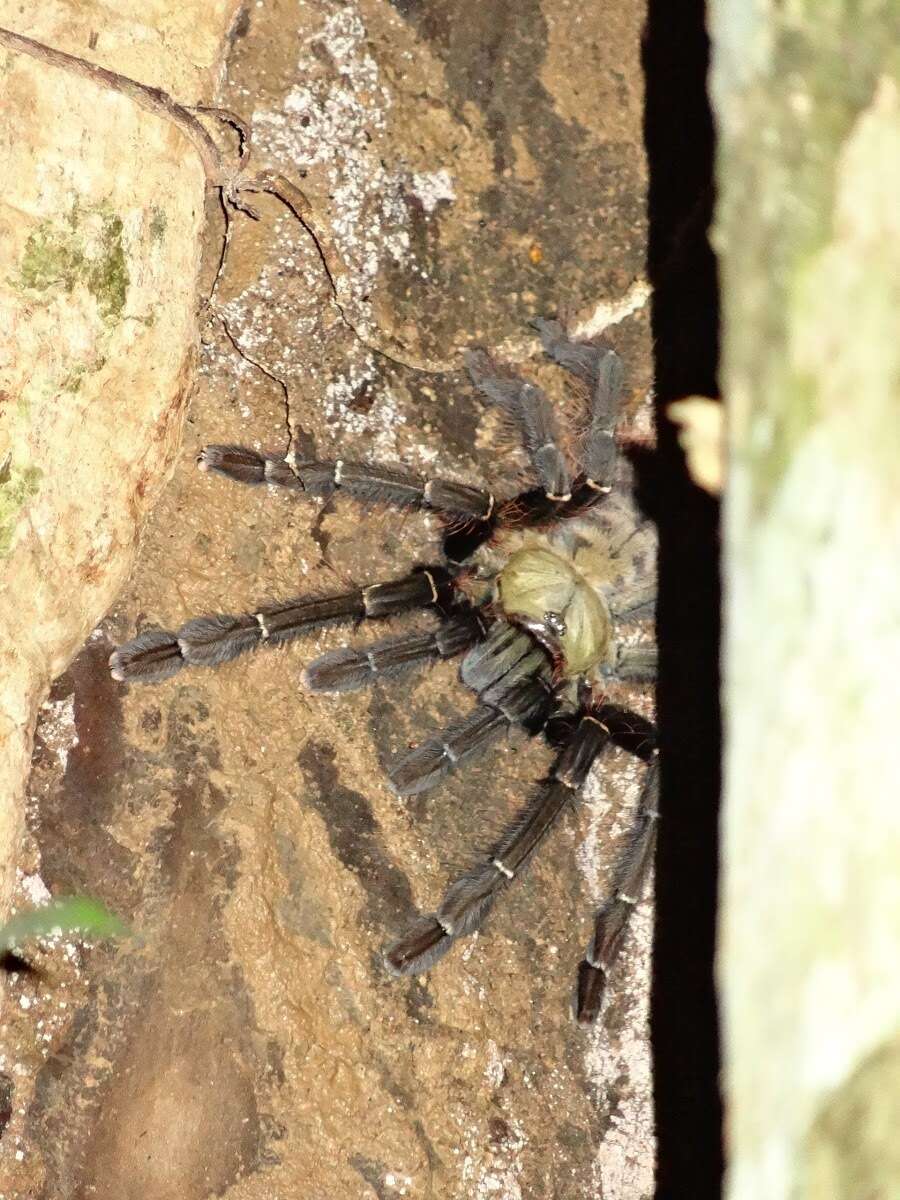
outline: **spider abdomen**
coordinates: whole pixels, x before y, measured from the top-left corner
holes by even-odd
[[[572,563],[546,547],[530,546],[519,550],[510,557],[496,581],[497,599],[506,617],[522,619],[531,630],[557,647],[561,655],[563,673],[569,677],[583,674],[606,657],[610,643],[611,619],[605,600]]]

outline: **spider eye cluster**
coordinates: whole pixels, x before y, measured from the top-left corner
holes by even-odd
[[[529,627],[542,629],[561,649],[565,674],[570,677],[583,674],[606,657],[610,641],[611,619],[605,601],[571,563],[549,548],[532,546],[517,551],[509,559],[496,582],[497,601],[507,616],[522,619]]]

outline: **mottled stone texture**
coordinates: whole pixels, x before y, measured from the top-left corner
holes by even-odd
[[[172,462],[196,368],[196,306],[205,181],[195,154],[179,132],[126,99],[64,71],[6,49],[0,51],[0,106],[2,110],[0,224],[0,911],[6,916],[19,866],[26,868],[32,856],[22,848],[26,788],[36,714],[53,678],[63,670],[117,595],[133,563],[139,529]],[[0,6],[0,26],[199,99],[210,95],[232,4],[181,4],[177,19],[155,4],[119,4],[114,18],[105,5]],[[15,1134],[9,1131],[2,1144],[0,1193],[25,1196],[30,1165],[16,1158]],[[20,1128],[30,1081],[15,1077],[14,1116]],[[14,1058],[23,1077],[28,1071],[14,1034],[3,1072]],[[19,899],[39,898],[43,889],[31,887]]]
[[[0,366],[0,555],[3,561],[0,609],[0,844],[9,850],[0,863],[0,911],[9,905],[22,826],[22,798],[36,710],[52,678],[62,670],[116,595],[132,563],[139,520],[148,510],[171,460],[195,368],[195,307],[204,185],[199,163],[180,133],[122,97],[20,53],[3,50],[0,74],[5,130],[0,153],[0,293],[3,351]],[[121,10],[119,20],[111,24],[102,5],[57,6],[26,17],[20,4],[0,4],[0,25],[77,54],[94,55],[153,83],[208,93],[223,38],[228,4],[182,6],[182,17],[152,33]],[[149,22],[153,5],[135,6]],[[177,50],[170,50],[167,36],[180,38]]]
[[[717,238],[723,268],[725,325],[724,390],[728,399],[731,452],[727,507],[727,775],[719,978],[724,1002],[730,1199],[894,1197],[900,1190],[897,1147],[900,1005],[898,969],[900,822],[896,800],[896,721],[900,626],[897,569],[900,542],[897,308],[900,297],[900,84],[895,3],[842,3],[757,7],[723,1],[714,6],[715,92],[721,138]]]
[[[641,146],[640,5],[600,13],[575,3],[275,2],[249,8],[237,26],[219,101],[252,122],[256,160],[302,182],[343,260],[339,311],[312,240],[276,201],[259,198],[260,221],[236,218],[224,273],[202,332],[201,376],[174,476],[146,527],[139,562],[116,608],[54,688],[36,743],[32,855],[49,887],[97,893],[132,921],[142,940],[68,967],[69,1019],[60,1021],[53,992],[21,978],[15,986],[34,1004],[18,1021],[23,1039],[36,1014],[54,1020],[33,1103],[19,1125],[35,1196],[159,1200],[404,1197],[640,1200],[653,1192],[653,1142],[646,1018],[651,906],[640,906],[600,1031],[578,1032],[567,1014],[574,975],[641,777],[635,764],[616,756],[480,935],[419,981],[387,977],[378,952],[416,910],[434,905],[451,871],[470,862],[549,765],[541,743],[506,746],[431,796],[398,801],[385,785],[383,762],[469,704],[450,663],[423,677],[355,697],[308,697],[298,684],[302,662],[342,640],[339,630],[211,672],[186,673],[153,689],[113,684],[105,667],[112,646],[149,623],[171,628],[192,613],[240,610],[258,601],[394,575],[434,555],[436,530],[424,517],[358,511],[342,499],[324,508],[200,474],[193,461],[204,442],[231,441],[284,451],[288,445],[396,460],[513,491],[524,462],[460,371],[461,349],[475,341],[494,347],[563,398],[527,327],[528,317],[562,312],[576,327],[606,333],[628,363],[627,423],[645,431],[651,375],[644,264],[646,176]],[[635,690],[631,702],[649,712],[651,697]],[[388,359],[366,344],[391,345]]]

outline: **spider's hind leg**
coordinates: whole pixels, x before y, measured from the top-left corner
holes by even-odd
[[[609,743],[610,735],[600,710],[583,712],[574,729],[570,734],[551,774],[538,793],[511,824],[499,841],[489,852],[484,861],[452,883],[435,915],[421,919],[408,935],[388,950],[386,960],[389,969],[396,974],[416,974],[426,970],[448,951],[457,939],[473,932],[480,926],[500,892],[518,875],[535,850],[583,784],[594,761]]]
[[[574,1005],[575,1017],[579,1024],[590,1025],[595,1021],[601,1009],[607,979],[623,941],[632,912],[641,898],[654,858],[658,818],[658,798],[659,792],[658,763],[654,755],[651,760],[643,787],[634,827],[627,845],[614,874],[614,888],[611,898],[600,910],[596,918],[594,933],[584,959],[579,967]]]

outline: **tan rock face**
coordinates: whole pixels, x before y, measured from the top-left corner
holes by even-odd
[[[140,110],[130,100],[19,53],[2,52],[3,107],[14,136],[4,137],[1,167],[5,183],[0,208],[0,318],[3,330],[0,425],[0,553],[4,566],[0,605],[0,748],[0,777],[4,794],[0,842],[15,848],[21,832],[21,799],[37,703],[117,593],[131,564],[139,519],[150,507],[177,442],[195,368],[195,303],[204,187],[198,162],[179,131]],[[151,82],[183,81],[188,60],[195,84],[209,78],[214,48],[222,41],[224,10],[219,5],[214,26],[200,22],[175,62],[157,53]],[[87,6],[72,20],[57,12],[22,28],[20,6],[2,5],[0,23],[70,51],[90,53]],[[138,29],[124,25],[104,34],[107,53],[126,59],[138,76],[153,55],[140,53]],[[12,863],[0,865],[0,908],[9,903]]]
[[[235,442],[282,451],[289,445],[388,459],[513,491],[523,464],[458,370],[461,348],[478,339],[545,379],[526,318],[562,310],[584,320],[640,282],[644,245],[637,8],[613,46],[595,30],[585,40],[606,101],[560,77],[568,33],[597,19],[574,7],[454,5],[429,16],[411,4],[272,4],[238,25],[220,102],[252,120],[257,157],[304,183],[349,269],[340,282],[345,315],[369,342],[389,340],[396,359],[449,367],[428,373],[375,354],[342,319],[311,240],[275,201],[260,200],[260,222],[237,218],[213,316],[203,328],[200,378],[175,475],[146,528],[139,562],[116,608],[55,687],[37,742],[33,839],[48,886],[100,895],[134,921],[142,942],[90,956],[73,988],[77,1019],[59,1028],[22,1138],[45,1196],[192,1197],[597,1196],[635,1200],[652,1192],[652,1120],[646,1028],[650,910],[640,906],[600,1031],[580,1033],[567,1016],[574,974],[640,779],[637,765],[616,756],[486,928],[425,978],[397,982],[384,973],[379,950],[421,909],[432,908],[451,873],[477,856],[546,770],[551,754],[540,742],[507,746],[428,796],[399,801],[386,787],[383,763],[469,705],[453,665],[355,697],[308,697],[298,684],[302,663],[346,639],[338,630],[213,671],[185,672],[159,687],[121,687],[107,676],[111,647],[150,623],[173,629],[192,613],[239,611],[260,601],[393,576],[437,554],[437,532],[424,517],[360,511],[341,500],[325,509],[201,474],[193,461],[205,442]],[[629,420],[638,422],[649,382],[647,315],[640,305],[607,332],[629,366]],[[63,764],[49,718],[72,711]]]

